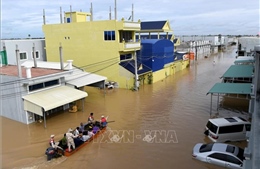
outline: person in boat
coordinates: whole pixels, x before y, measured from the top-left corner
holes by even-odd
[[[69,131],[66,133],[67,144],[69,153],[71,150],[71,146],[72,146],[74,150],[75,148],[74,138],[77,138],[77,136],[75,136],[72,134],[73,130],[71,128],[67,130]]]
[[[75,134],[73,135],[78,137],[79,135],[79,127],[75,127],[77,128],[75,129],[73,134]]]
[[[56,151],[57,149],[57,148],[61,150],[63,150],[63,147],[62,149],[59,145],[58,147],[59,143],[60,142],[55,142],[54,139],[55,135],[53,133],[50,137],[49,143],[51,147],[55,149]]]
[[[94,117],[92,112],[91,112],[89,117],[88,118],[88,123],[93,123],[94,121]]]
[[[105,118],[102,114],[100,122],[101,123],[101,127],[106,127],[107,123],[107,118]]]
[[[79,128],[79,132],[82,132],[82,134],[85,130],[85,126],[81,121]]]
[[[64,133],[64,136],[61,140],[59,144],[59,146],[63,148],[64,149],[68,148],[67,147],[67,144],[66,133]]]
[[[93,129],[94,130],[92,131],[95,135],[100,129],[97,124],[98,123],[95,123]]]

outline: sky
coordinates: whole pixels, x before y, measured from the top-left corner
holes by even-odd
[[[168,20],[175,36],[192,35],[215,35],[219,34],[226,35],[256,35],[260,32],[259,7],[259,0],[117,0],[117,19],[123,18],[128,19],[132,12],[132,3],[134,7],[134,21],[153,21]],[[60,23],[60,6],[63,11],[69,12],[71,5],[73,11],[89,12],[91,3],[93,7],[93,20],[108,20],[110,8],[112,12],[112,19],[114,19],[114,14],[115,0],[1,0],[1,23],[0,27],[1,35],[0,39],[7,38],[26,38],[30,35],[31,38],[44,37],[44,34],[42,30],[43,20],[43,9],[45,10],[46,24],[56,24]]]

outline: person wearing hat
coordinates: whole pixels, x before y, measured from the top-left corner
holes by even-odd
[[[59,142],[55,142],[54,139],[55,135],[53,133],[50,137],[49,143],[51,147],[55,149],[59,148],[59,149],[63,150],[64,149],[58,146],[59,144]]]
[[[75,138],[79,137],[74,135],[73,134],[72,132],[74,131],[70,128],[69,128],[67,133],[66,134],[67,144],[69,153],[71,150],[71,146],[72,146],[74,150],[75,148],[74,138]]]
[[[106,127],[107,123],[107,118],[105,118],[102,114],[100,122],[101,123],[101,127]]]

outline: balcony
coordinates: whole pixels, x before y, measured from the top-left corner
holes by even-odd
[[[127,30],[138,31],[136,30],[140,31],[141,27],[140,23],[138,22],[124,22],[123,25],[123,30]]]
[[[136,42],[128,41],[129,42],[124,41],[121,43],[119,43],[119,51],[123,52],[132,51],[140,50],[140,45],[141,47],[140,42],[141,41]]]

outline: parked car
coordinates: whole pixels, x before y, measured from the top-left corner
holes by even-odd
[[[236,146],[228,144],[222,143],[211,143],[207,144],[199,143],[194,146],[192,155],[194,159],[195,159],[208,163],[213,164],[224,167],[234,169],[242,169],[243,165],[244,155],[243,157],[244,151],[244,150]]]
[[[221,118],[209,119],[206,125],[204,134],[208,136],[212,142],[218,142],[237,141],[246,140],[246,132],[249,131],[250,131],[251,125],[251,123],[243,118],[241,117],[231,117],[227,118]]]

